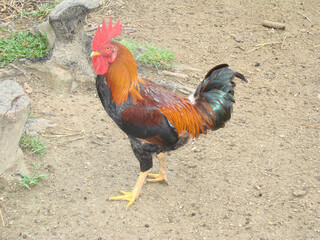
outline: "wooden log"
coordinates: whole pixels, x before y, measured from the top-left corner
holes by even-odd
[[[29,97],[25,94],[22,87],[17,83],[11,80],[5,80],[0,83],[0,177],[7,171],[20,166],[23,165],[22,169],[18,170],[24,170],[24,164],[20,162],[22,162],[22,157],[23,155],[21,150],[19,147],[19,141],[23,132],[24,126],[27,120],[28,115],[30,110],[30,101]]]

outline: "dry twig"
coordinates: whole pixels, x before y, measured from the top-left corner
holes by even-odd
[[[303,123],[298,123],[298,125],[304,126],[312,128],[319,130],[320,130],[320,127],[314,126],[309,124]]]
[[[78,137],[66,140],[58,143],[58,145],[61,145],[66,143],[69,142],[80,140],[85,138],[85,136],[80,136],[82,137]]]
[[[42,134],[42,136],[52,138],[68,137],[79,135],[85,132],[83,131],[85,130],[82,130],[78,132],[74,131],[73,133],[63,133],[47,132],[47,133],[51,135]]]
[[[255,45],[255,47],[260,47],[264,46],[277,44],[281,44],[281,42],[271,42],[269,43],[263,43]]]
[[[286,38],[288,37],[285,35],[282,42],[280,49],[282,50],[284,46]]]
[[[263,47],[264,46],[278,44],[282,44],[282,42],[272,42],[268,43],[263,43],[255,45],[255,48],[252,49],[247,51],[246,53],[249,53],[259,49]]]
[[[29,80],[30,80],[30,77],[28,77],[27,73],[22,69],[11,63],[8,64],[8,65],[22,72],[25,77]]]
[[[1,209],[0,210],[0,215],[2,222],[3,227],[5,227],[5,223],[4,220]]]
[[[47,105],[53,108],[54,110],[59,111],[59,109],[52,105],[48,103]]]
[[[162,196],[160,192],[156,190],[151,188],[152,187],[147,186],[147,190],[148,189],[157,193],[157,195],[158,193],[160,197],[167,202],[170,206],[174,208],[174,205],[173,207],[172,203],[169,202],[166,198]]]
[[[311,21],[311,19],[304,14],[299,12],[296,12],[299,14],[309,21],[310,23]]]
[[[264,21],[263,21],[262,25],[269,28],[276,29],[284,30],[285,29],[285,25],[279,22],[269,21],[270,20],[266,20]]]
[[[40,134],[45,137],[54,138],[66,137],[70,137],[80,135],[85,133],[86,132],[82,129],[83,130],[76,130],[67,128],[63,126],[58,126],[60,125],[54,127],[59,128],[60,128],[67,131],[68,132],[62,132],[58,133],[50,131],[46,131],[44,132],[48,134],[42,134],[44,133]]]

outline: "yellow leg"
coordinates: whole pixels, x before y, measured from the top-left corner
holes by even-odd
[[[146,178],[147,177],[150,170],[147,171],[143,172],[140,172],[138,179],[132,191],[130,192],[120,191],[120,193],[124,196],[120,196],[110,197],[109,200],[124,200],[129,201],[129,202],[126,207],[127,210],[134,202],[138,197],[140,193],[142,187]]]
[[[163,181],[167,183],[166,166],[166,153],[159,153],[157,156],[157,157],[159,160],[160,167],[159,172],[159,174],[148,174],[148,178],[149,177],[153,179],[149,179],[148,182],[159,182]]]

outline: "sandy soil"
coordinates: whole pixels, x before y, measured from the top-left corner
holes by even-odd
[[[48,179],[28,191],[19,186],[19,179],[12,181],[0,180],[0,207],[5,225],[0,220],[0,239],[209,239],[320,239],[320,154],[319,150],[320,52],[320,6],[317,0],[259,1],[184,1],[180,0],[154,1],[113,1],[108,7],[89,16],[88,21],[98,24],[102,17],[112,16],[121,19],[124,29],[121,37],[146,43],[151,42],[159,46],[172,49],[179,58],[179,63],[201,69],[201,72],[185,72],[190,76],[186,79],[165,78],[195,88],[210,67],[222,63],[228,63],[233,70],[243,73],[249,80],[248,84],[238,83],[236,89],[236,102],[232,118],[224,128],[206,135],[171,153],[168,158],[168,184],[148,183],[143,187],[141,197],[126,211],[126,201],[108,202],[107,198],[118,194],[118,190],[130,190],[136,181],[139,165],[131,150],[128,139],[105,113],[96,92],[94,83],[81,84],[72,92],[54,88],[44,79],[31,78],[26,79],[16,74],[10,77],[22,83],[26,82],[34,89],[30,95],[33,115],[50,120],[58,126],[47,131],[47,153],[44,157],[26,156],[26,162],[33,162],[42,166],[37,172],[48,174]],[[286,25],[286,30],[274,30],[260,25],[264,19],[282,22]],[[163,79],[162,75],[145,72],[151,80]],[[55,137],[49,131],[78,135]],[[159,168],[155,159],[154,173]],[[260,46],[256,44],[276,43]]]

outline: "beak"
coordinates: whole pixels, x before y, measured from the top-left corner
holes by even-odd
[[[92,56],[90,57],[96,56],[100,54],[99,52],[93,52],[95,51],[91,52],[90,56]]]

